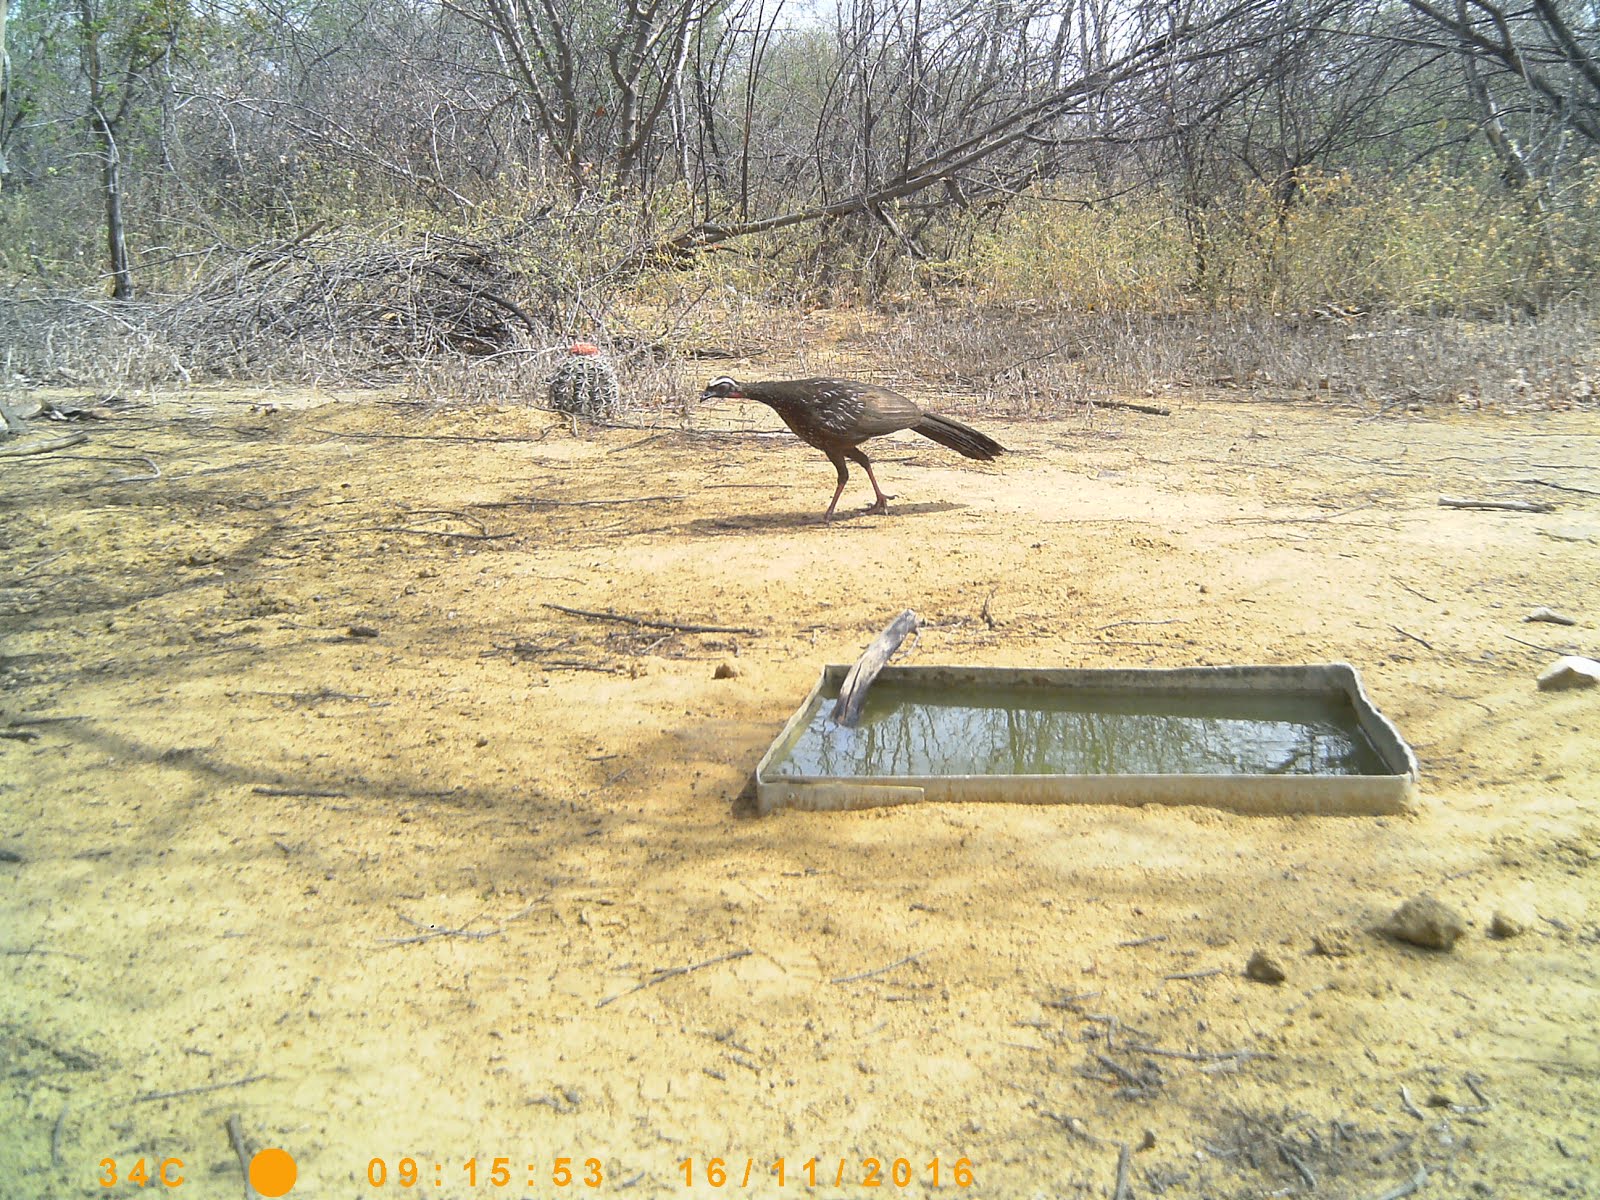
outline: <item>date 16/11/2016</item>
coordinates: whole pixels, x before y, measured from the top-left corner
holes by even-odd
[[[902,1157],[891,1160],[869,1157],[856,1161],[839,1158],[836,1170],[830,1171],[835,1163],[812,1157],[793,1169],[781,1158],[769,1165],[758,1166],[753,1158],[742,1162],[713,1158],[698,1163],[692,1158],[677,1163],[684,1187],[693,1188],[697,1178],[713,1188],[750,1186],[752,1176],[770,1175],[780,1188],[791,1182],[810,1188],[819,1186],[908,1187],[918,1181],[919,1173],[910,1160]],[[975,1181],[971,1161],[964,1157],[948,1165],[936,1157],[922,1166],[921,1181],[932,1187],[952,1185],[962,1188],[971,1187]]]

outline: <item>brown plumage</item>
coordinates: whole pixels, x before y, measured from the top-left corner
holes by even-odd
[[[913,401],[889,389],[849,380],[826,378],[741,383],[726,375],[710,381],[700,399],[747,398],[770,406],[799,439],[822,451],[837,469],[838,485],[823,519],[831,520],[848,477],[847,459],[864,466],[875,493],[875,502],[866,512],[886,513],[888,497],[879,487],[866,454],[858,448],[869,439],[909,429],[975,460],[990,461],[1006,449],[988,436],[956,420],[924,410]]]

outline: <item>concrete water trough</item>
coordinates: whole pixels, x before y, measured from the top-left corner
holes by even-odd
[[[1200,805],[1253,814],[1379,815],[1406,812],[1416,805],[1417,764],[1410,746],[1371,701],[1352,665],[1331,663],[1299,666],[1239,666],[1168,669],[1031,669],[931,666],[884,667],[871,685],[859,721],[851,727],[834,720],[835,701],[850,667],[831,664],[762,758],[754,775],[759,809],[843,810],[922,801]]]

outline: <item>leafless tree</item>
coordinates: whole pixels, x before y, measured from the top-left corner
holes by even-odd
[[[1600,147],[1600,10],[1583,0],[1535,0],[1515,8],[1489,0],[1405,0],[1422,24],[1418,38],[1458,52],[1466,92],[1477,109],[1477,120],[1509,183],[1520,186],[1552,167],[1567,153],[1569,138],[1576,134],[1590,154]]]

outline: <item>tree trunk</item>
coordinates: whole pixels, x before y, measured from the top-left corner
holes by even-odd
[[[99,24],[89,0],[80,0],[79,15],[84,67],[89,94],[89,125],[99,145],[106,216],[106,230],[113,298],[120,300],[131,299],[133,292],[131,273],[129,268],[123,215],[120,149],[117,142],[115,126],[103,108],[104,95]]]
[[[112,297],[118,300],[127,300],[133,297],[133,285],[126,241],[122,201],[122,184],[120,151],[113,131],[98,109],[92,118],[95,132],[101,144],[103,188],[105,201],[107,243],[112,284]]]
[[[4,151],[5,134],[8,127],[10,71],[10,62],[6,49],[6,26],[8,3],[0,3],[0,187],[3,187],[4,178],[9,170]]]

